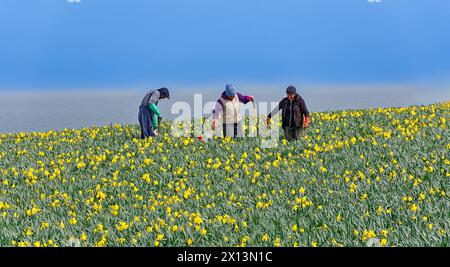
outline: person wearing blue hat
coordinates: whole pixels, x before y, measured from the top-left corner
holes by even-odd
[[[212,128],[215,132],[218,122],[218,117],[222,112],[222,116],[223,136],[226,137],[228,136],[233,137],[243,137],[244,135],[242,124],[242,119],[240,113],[240,103],[246,104],[254,100],[254,96],[247,96],[237,92],[234,86],[230,84],[226,84],[225,91],[222,92],[221,97],[217,100],[215,108],[213,112],[213,123]]]
[[[157,90],[151,91],[146,94],[143,99],[139,108],[139,112],[138,117],[140,125],[141,133],[141,139],[147,138],[151,136],[155,136],[154,129],[158,128],[159,120],[161,113],[158,108],[158,104],[159,100],[166,99],[170,99],[170,91],[164,87]]]

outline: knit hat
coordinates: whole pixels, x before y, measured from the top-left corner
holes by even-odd
[[[160,93],[160,99],[162,99],[166,98],[170,99],[170,94],[168,88],[163,87],[163,88],[158,89],[158,90]]]
[[[227,84],[225,90],[226,95],[229,97],[234,97],[236,95],[236,91],[233,85],[229,84]]]
[[[289,94],[296,94],[296,87],[292,85],[291,85],[287,87],[286,93]]]

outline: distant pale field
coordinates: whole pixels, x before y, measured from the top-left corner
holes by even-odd
[[[449,208],[450,148],[450,103],[429,106],[312,113],[311,127],[302,139],[292,144],[280,139],[277,149],[260,148],[260,138],[220,139],[203,143],[194,138],[174,138],[169,135],[170,125],[166,122],[159,137],[146,140],[136,139],[140,131],[136,125],[119,125],[71,130],[0,135],[0,246],[295,246],[449,246],[450,218]]]
[[[0,133],[59,130],[88,127],[95,125],[100,126],[117,123],[124,124],[137,124],[138,107],[147,90],[126,89],[122,90],[112,90],[95,91],[25,92],[5,92],[0,90]],[[307,86],[304,90],[299,85],[299,92],[305,99],[310,110],[317,111],[337,110],[376,107],[388,107],[427,104],[435,103],[450,98],[450,89],[427,90],[412,86],[320,86]],[[193,107],[194,93],[202,93],[204,104],[209,101],[216,101],[221,91],[222,85],[216,85],[205,88],[185,88],[172,90],[172,99],[161,102],[160,107],[166,119],[173,119],[177,116],[171,113],[172,105],[179,101],[185,101]],[[257,102],[278,102],[284,95],[284,88],[277,86],[270,86],[243,85],[238,87],[242,93],[255,95]]]

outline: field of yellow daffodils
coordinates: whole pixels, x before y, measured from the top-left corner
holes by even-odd
[[[117,125],[71,130],[0,135],[0,246],[284,246],[435,246],[449,246],[450,216],[449,196],[450,158],[450,104],[437,104],[429,106],[345,111],[312,114],[311,126],[302,140],[292,143],[280,140],[277,148],[261,148],[259,138],[231,139],[218,139],[205,143],[193,138],[171,137],[169,123],[165,122],[159,137],[141,141],[138,127]]]

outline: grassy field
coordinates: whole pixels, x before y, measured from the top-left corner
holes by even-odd
[[[259,138],[233,139],[217,139],[213,142],[203,143],[194,138],[174,138],[169,135],[169,125],[166,121],[163,134],[154,139],[139,140],[139,127],[119,125],[40,133],[25,133],[0,135],[0,246],[298,246],[365,246],[373,244],[383,246],[449,246],[450,216],[449,198],[450,158],[450,104],[439,104],[430,106],[313,113],[311,126],[302,140],[290,144],[280,139],[278,148],[260,149]]]

